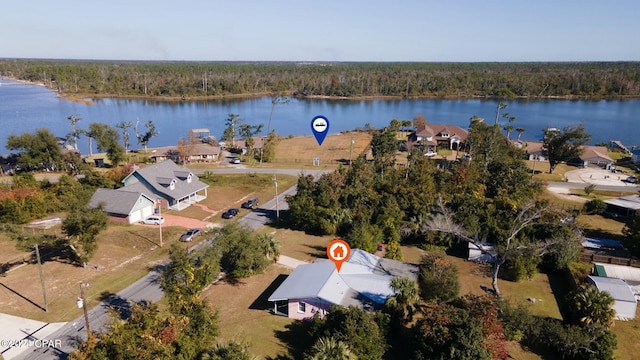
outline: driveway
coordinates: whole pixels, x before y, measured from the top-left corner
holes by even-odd
[[[583,183],[604,186],[615,186],[635,188],[638,185],[632,184],[622,181],[631,175],[626,174],[616,173],[598,168],[591,168],[586,168],[569,171],[564,174],[568,182],[577,183]]]

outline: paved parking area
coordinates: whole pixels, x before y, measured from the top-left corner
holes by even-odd
[[[631,175],[620,173],[614,173],[607,170],[596,168],[585,168],[583,169],[579,169],[566,172],[565,177],[568,182],[580,183],[584,183],[598,185],[623,186],[634,187],[638,184],[632,184],[622,181]]]

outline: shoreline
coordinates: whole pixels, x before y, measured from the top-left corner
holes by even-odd
[[[456,96],[452,95],[441,96],[431,95],[410,96],[400,95],[368,95],[348,97],[341,96],[315,95],[297,96],[291,91],[285,91],[283,95],[294,99],[301,100],[309,99],[314,100],[366,101],[387,100],[496,100],[505,101],[530,100],[534,101],[553,100],[580,101],[599,101],[603,100],[614,101],[619,101],[640,99],[640,96],[595,97],[574,95],[526,96],[518,96],[512,99],[507,99],[501,96],[483,95]],[[84,103],[88,105],[93,104],[93,99],[117,99],[142,100],[164,102],[196,102],[216,100],[235,99],[252,99],[271,96],[272,92],[263,92],[236,94],[213,95],[201,96],[160,96],[138,95],[99,94],[83,93],[72,93],[62,92],[41,82],[33,82],[6,76],[1,78],[27,85],[43,86],[56,93],[56,96],[75,102]]]

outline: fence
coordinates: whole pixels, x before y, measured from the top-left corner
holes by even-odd
[[[640,261],[628,258],[617,257],[613,256],[602,255],[592,254],[587,254],[583,253],[581,257],[582,261],[604,263],[618,265],[629,266],[633,267],[640,268]]]

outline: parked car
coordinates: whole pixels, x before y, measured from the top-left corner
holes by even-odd
[[[257,207],[259,200],[258,202],[258,198],[252,198],[242,204],[242,208],[253,209]]]
[[[192,241],[196,237],[200,235],[201,235],[201,229],[197,228],[191,228],[193,229],[189,229],[180,237],[180,241],[188,242]]]
[[[424,156],[431,157],[436,156],[437,154],[437,152],[429,151],[428,152],[424,154]]]
[[[226,211],[226,212],[222,214],[222,218],[226,219],[230,219],[234,217],[239,213],[239,209],[235,208],[231,208]]]
[[[143,225],[144,224],[159,225],[164,223],[165,220],[164,217],[160,216],[152,216],[142,220]]]
[[[231,157],[230,163],[235,164],[240,164],[241,162],[242,161],[238,158],[237,157],[233,157],[232,159]]]
[[[634,183],[632,184],[638,183],[638,178],[634,176],[630,176],[628,177],[623,181],[630,183]]]

